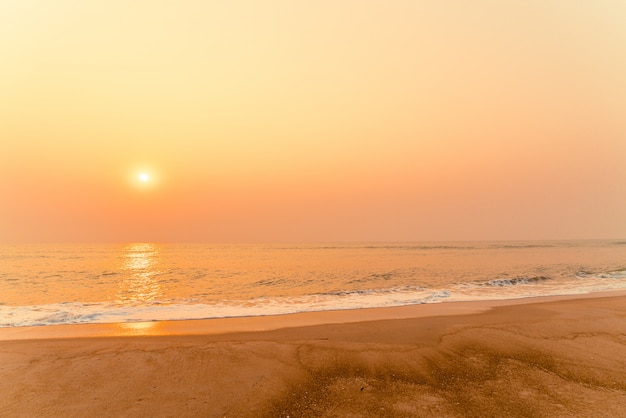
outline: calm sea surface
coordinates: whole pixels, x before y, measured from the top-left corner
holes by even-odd
[[[626,241],[594,241],[477,242],[243,245],[166,244],[142,243],[118,245],[32,245],[0,246],[0,326],[5,327],[78,323],[95,323],[252,316],[323,310],[394,306],[449,301],[498,299],[585,293],[626,288]]]

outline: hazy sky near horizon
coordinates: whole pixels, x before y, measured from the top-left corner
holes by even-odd
[[[538,1],[463,0],[435,1],[156,1],[0,0],[0,242],[202,241],[207,242],[339,241],[625,238],[626,232],[626,1]],[[150,177],[140,182],[140,172]]]

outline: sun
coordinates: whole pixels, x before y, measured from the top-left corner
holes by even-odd
[[[127,173],[127,181],[130,186],[138,190],[147,191],[160,188],[162,184],[162,177],[158,171],[154,167],[145,166],[141,167],[135,167],[134,169],[130,169]]]

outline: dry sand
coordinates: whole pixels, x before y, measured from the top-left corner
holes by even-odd
[[[297,315],[236,320],[190,321],[136,325],[96,325],[0,330],[0,417],[118,416],[289,417],[536,416],[626,416],[626,294],[622,292],[606,296],[552,298],[502,302],[452,303],[401,308]]]

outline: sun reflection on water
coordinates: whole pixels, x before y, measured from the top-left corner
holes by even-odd
[[[120,330],[121,335],[149,335],[153,333],[158,326],[158,322],[130,322],[128,323],[121,323],[117,324]]]
[[[116,299],[118,303],[126,305],[139,305],[153,302],[159,300],[162,296],[158,277],[161,273],[158,269],[160,248],[156,244],[148,243],[129,244],[124,250],[124,259],[122,270],[126,273],[124,279],[120,281]]]

